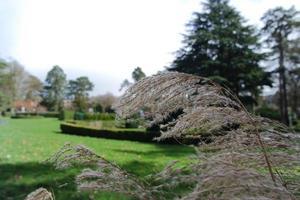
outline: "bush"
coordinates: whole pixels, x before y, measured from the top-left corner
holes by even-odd
[[[34,118],[43,118],[41,117],[50,118],[59,118],[59,113],[57,112],[46,112],[40,113],[32,112],[29,112],[25,113],[15,113],[15,114],[11,116],[11,118],[15,119]]]
[[[123,119],[117,118],[115,121],[115,126],[119,128],[135,128],[144,127],[145,125],[145,120],[139,117],[135,116],[135,117],[128,119]]]
[[[113,113],[86,113],[84,117],[85,120],[90,120],[88,121],[96,120],[100,120],[104,121],[113,120],[115,119],[115,114]]]
[[[75,112],[74,115],[74,120],[84,120],[84,115],[86,115],[82,112]]]
[[[264,117],[269,118],[271,119],[280,121],[280,112],[276,109],[266,106],[263,106],[257,109],[256,110],[256,114],[261,116]]]
[[[59,118],[60,115],[59,112],[42,112],[44,113],[39,113],[36,115],[48,118]]]
[[[294,127],[295,132],[299,132],[300,134],[300,120],[298,120],[296,125]]]
[[[59,119],[64,121],[69,120],[73,120],[74,118],[75,111],[74,113],[74,111],[66,110],[62,110],[60,113]]]
[[[11,112],[7,111],[2,111],[1,114],[3,117],[11,117]]]
[[[82,126],[66,123],[62,123],[60,126],[62,132],[65,133],[84,136],[98,137],[110,139],[125,140],[137,141],[144,142],[153,142],[154,138],[159,136],[161,134],[158,132],[148,132],[140,130],[136,130],[124,129],[125,130],[117,129],[110,129],[106,130],[102,129],[96,129],[88,127]]]
[[[79,120],[96,121],[100,121],[98,120],[105,121],[110,121],[115,119],[115,114],[113,113],[87,113],[79,112],[75,112],[74,117],[73,119],[75,120]]]

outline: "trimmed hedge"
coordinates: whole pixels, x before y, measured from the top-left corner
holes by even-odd
[[[110,120],[114,120],[115,118],[115,114],[113,113],[87,113],[79,112],[75,112],[74,117],[73,119],[76,120],[81,120],[94,121],[103,120],[101,121]]]
[[[57,112],[49,112],[39,113],[33,112],[35,113],[29,112],[25,113],[15,113],[15,114],[11,116],[11,118],[16,119],[33,118],[43,118],[41,117],[50,118],[59,118],[59,113]]]
[[[64,121],[71,120],[78,120],[93,121],[97,121],[102,120],[100,121],[114,120],[115,118],[115,114],[113,113],[92,113],[78,112],[66,110],[62,111],[61,111],[59,115],[59,119]]]
[[[126,140],[145,142],[153,142],[154,138],[159,136],[161,134],[158,132],[149,132],[136,130],[124,129],[125,130],[119,129],[96,129],[88,127],[80,126],[74,124],[62,123],[61,122],[60,128],[63,134],[64,133],[76,135],[87,136],[105,138],[109,139]]]
[[[74,118],[75,111],[74,113],[74,111],[66,110],[62,110],[60,113],[59,120],[63,120],[64,121],[69,120],[73,120]]]
[[[74,135],[86,136],[102,138],[110,139],[123,140],[128,140],[133,141],[158,143],[167,144],[197,144],[201,141],[198,140],[192,139],[176,139],[170,138],[163,141],[159,141],[152,140],[156,137],[160,136],[161,133],[158,131],[143,131],[136,129],[97,129],[89,127],[86,127],[74,124],[68,123],[61,123],[60,128],[62,133],[64,133]]]

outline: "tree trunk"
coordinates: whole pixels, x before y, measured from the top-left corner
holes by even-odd
[[[291,104],[292,102],[291,108],[293,113],[296,114],[297,118],[300,116],[298,110],[298,93],[297,86],[298,84],[295,80],[295,82],[293,82],[292,89],[291,87],[292,91]]]
[[[285,67],[284,64],[284,50],[282,37],[280,37],[279,42],[279,66],[280,92],[280,102],[281,120],[283,124],[289,125],[288,110],[287,96],[286,85]]]

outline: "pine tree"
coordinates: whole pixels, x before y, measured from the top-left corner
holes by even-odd
[[[228,87],[246,103],[253,103],[259,94],[263,85],[272,85],[269,76],[258,64],[264,58],[264,54],[258,53],[260,47],[258,42],[259,38],[252,26],[245,25],[245,21],[235,9],[228,4],[228,0],[208,0],[203,5],[203,11],[194,13],[194,17],[191,22],[187,25],[188,29],[188,33],[183,41],[184,45],[177,53],[176,57],[171,66],[168,70],[189,73],[207,77]]]

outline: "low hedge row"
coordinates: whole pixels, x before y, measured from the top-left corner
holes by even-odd
[[[174,139],[170,138],[160,142],[153,140],[156,137],[160,136],[160,132],[158,131],[143,131],[135,129],[123,129],[125,130],[119,129],[97,129],[89,127],[86,127],[74,124],[66,123],[61,123],[60,128],[62,133],[85,136],[104,138],[108,139],[125,140],[144,142],[152,142],[166,144],[197,144],[201,141],[197,140],[187,139],[183,140],[179,139]]]
[[[119,129],[96,129],[88,127],[80,126],[73,124],[65,123],[61,123],[60,128],[63,134],[64,133],[76,135],[87,136],[105,138],[109,139],[126,140],[145,142],[153,142],[154,138],[159,136],[161,134],[158,132],[149,132],[136,130],[124,129],[125,130]]]
[[[103,120],[101,121],[110,120],[114,120],[115,118],[115,114],[113,113],[87,113],[79,112],[75,112],[74,116],[74,120],[85,120],[90,121]]]
[[[73,120],[74,118],[74,113],[76,112],[69,110],[64,110],[60,111],[59,121],[60,120],[64,121],[69,120]]]
[[[59,119],[64,121],[69,120],[81,120],[92,121],[96,121],[103,120],[101,121],[114,120],[115,118],[115,114],[113,113],[92,113],[78,112],[66,110],[62,111],[60,113]]]
[[[28,112],[24,113],[16,113],[10,117],[14,119],[32,118],[40,118],[44,117],[49,118],[57,118],[59,117],[59,113],[57,112],[45,112],[41,113],[31,112]]]

